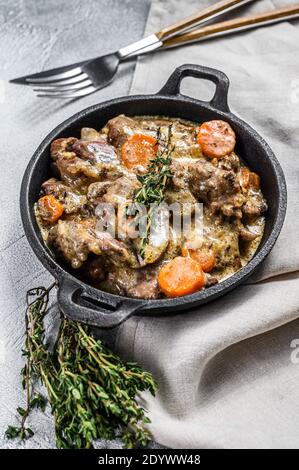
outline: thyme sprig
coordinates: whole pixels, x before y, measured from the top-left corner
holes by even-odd
[[[26,313],[26,337],[24,354],[28,360],[22,372],[22,382],[26,392],[26,408],[17,408],[21,418],[20,427],[8,426],[6,433],[7,438],[18,437],[22,439],[32,437],[34,433],[26,424],[30,411],[34,408],[45,409],[46,399],[34,390],[36,381],[40,380],[46,389],[54,420],[57,448],[92,448],[94,440],[101,438],[110,439],[121,437],[126,447],[146,446],[150,438],[150,434],[143,426],[149,422],[144,409],[136,402],[136,396],[140,391],[149,390],[153,395],[157,387],[151,374],[143,371],[134,363],[124,362],[91,335],[87,326],[62,318],[56,343],[51,353],[45,339],[44,320],[48,310],[49,294],[55,284],[47,288],[41,287],[30,290],[27,295],[28,307]]]
[[[145,258],[145,251],[147,244],[148,244],[154,208],[161,204],[164,198],[164,194],[169,180],[173,175],[170,168],[171,162],[171,155],[174,149],[171,145],[172,129],[172,125],[170,125],[168,129],[168,137],[166,142],[161,137],[161,129],[158,127],[157,136],[158,145],[157,148],[157,152],[154,158],[150,160],[146,174],[137,176],[138,181],[141,183],[141,187],[134,193],[134,203],[142,204],[148,208],[145,223],[145,233],[140,242],[139,252],[141,257]]]

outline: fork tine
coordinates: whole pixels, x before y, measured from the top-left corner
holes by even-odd
[[[76,67],[71,69],[64,72],[55,74],[47,75],[40,77],[28,77],[25,79],[27,84],[32,83],[36,83],[37,84],[44,83],[71,78],[79,75],[83,72],[81,67]]]
[[[43,88],[43,87],[34,88],[33,91],[37,93],[43,92],[51,94],[64,94],[81,90],[93,85],[91,81],[86,81],[85,85],[80,86],[68,87],[56,87],[58,88],[52,87],[47,87]]]
[[[55,83],[47,84],[41,84],[41,88],[40,86],[39,88],[37,84],[33,85],[33,84],[29,86],[34,87],[33,90],[37,92],[50,92],[48,93],[57,92],[74,91],[80,89],[82,89],[88,86],[92,85],[92,81],[88,78],[84,80],[77,83],[63,84],[56,85]]]
[[[85,64],[89,62],[89,60],[86,60],[79,62],[66,66],[57,67],[49,70],[43,71],[38,73],[30,74],[13,79],[11,79],[9,83],[22,84],[28,85],[28,80],[33,80],[37,79],[50,77],[52,80],[54,76],[67,72],[71,72],[75,69],[82,68]]]
[[[93,86],[89,86],[75,91],[64,92],[63,90],[50,93],[49,93],[48,89],[46,92],[40,92],[36,95],[39,97],[43,97],[69,99],[81,97],[88,95],[98,90],[99,89]]]
[[[40,86],[47,87],[57,87],[61,88],[69,86],[74,84],[75,85],[80,83],[88,79],[88,75],[84,72],[74,77],[63,80],[60,80],[48,82],[35,82],[37,81],[31,82],[31,81],[26,84],[32,87]]]

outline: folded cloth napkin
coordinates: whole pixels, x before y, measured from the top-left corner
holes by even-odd
[[[153,372],[159,384],[159,390],[155,399],[143,393],[142,399],[152,421],[150,428],[156,442],[174,448],[299,448],[298,424],[299,420],[299,367],[295,348],[299,334],[299,280],[298,207],[299,173],[299,113],[299,21],[279,24],[216,40],[212,40],[175,49],[157,52],[139,59],[136,70],[131,92],[135,94],[157,92],[174,69],[185,62],[210,66],[224,71],[230,78],[229,104],[232,111],[248,122],[262,134],[276,153],[285,173],[288,189],[288,207],[286,220],[281,234],[272,252],[257,273],[244,285],[222,298],[198,309],[170,316],[132,317],[119,329],[116,344],[118,352],[130,359],[134,359]],[[185,2],[178,0],[154,0],[148,20],[146,34],[211,4],[212,0]],[[204,81],[186,79],[182,85],[182,93],[206,100],[211,90]],[[265,10],[286,5],[291,1],[256,1],[251,7],[243,8],[238,14]]]

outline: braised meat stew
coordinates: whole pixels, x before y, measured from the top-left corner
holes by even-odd
[[[35,214],[44,241],[57,259],[63,259],[76,273],[79,278],[99,289],[123,296],[148,299],[183,296],[208,288],[232,275],[248,263],[258,248],[263,235],[267,205],[262,193],[259,175],[250,170],[235,152],[236,135],[229,123],[219,120],[209,121],[201,124],[174,118],[154,117],[130,117],[122,115],[112,118],[101,130],[82,128],[80,136],[56,139],[51,145],[52,177],[42,184],[40,197],[35,206]],[[191,221],[186,230],[178,233],[174,226],[172,215],[166,211],[166,206],[174,204],[179,207],[180,215]],[[195,227],[194,220],[198,206],[201,207],[202,225],[200,233]],[[147,208],[146,215],[141,216],[135,207],[139,204]],[[140,226],[142,217],[144,230],[141,234],[135,228]],[[158,207],[158,217],[153,217],[153,207]],[[122,220],[121,228],[114,222]]]

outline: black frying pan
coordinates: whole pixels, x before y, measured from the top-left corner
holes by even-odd
[[[20,203],[22,219],[25,233],[37,257],[59,282],[58,302],[63,313],[71,319],[95,326],[110,328],[118,325],[135,313],[145,315],[185,310],[208,302],[230,291],[250,276],[270,252],[281,230],[285,216],[287,201],[286,185],[282,170],[271,149],[258,133],[247,124],[230,112],[227,102],[229,82],[227,76],[220,71],[197,65],[183,65],[174,71],[162,89],[156,95],[143,95],[122,97],[92,106],[76,114],[61,124],[48,135],[37,149],[29,163],[22,182]],[[107,293],[90,286],[77,279],[71,270],[53,257],[52,253],[45,247],[35,219],[33,207],[38,198],[42,182],[50,177],[50,143],[55,139],[62,137],[79,136],[81,127],[93,127],[99,129],[110,119],[122,113],[128,115],[156,115],[174,117],[201,122],[214,119],[223,119],[231,124],[237,134],[237,152],[247,163],[250,168],[261,176],[262,190],[267,200],[269,207],[266,217],[266,225],[263,239],[254,257],[246,266],[229,278],[211,287],[188,296],[171,299],[143,300],[124,297]],[[188,76],[209,80],[215,83],[216,89],[214,96],[210,102],[204,102],[180,94],[180,84],[183,78]]]

